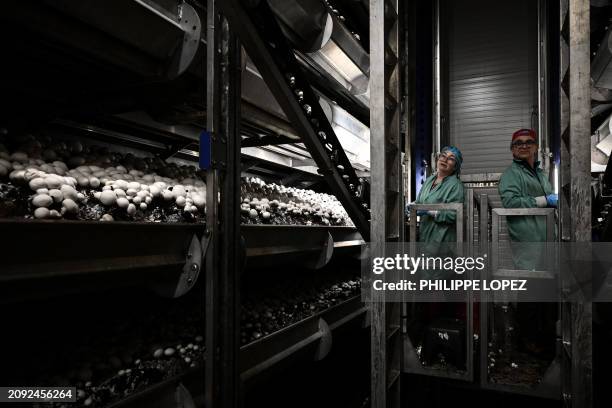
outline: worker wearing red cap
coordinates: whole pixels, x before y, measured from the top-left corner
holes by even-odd
[[[503,173],[499,185],[499,192],[504,208],[518,208],[557,207],[558,198],[536,159],[538,147],[535,131],[531,129],[520,129],[512,135],[511,149],[514,160],[510,167]],[[544,216],[513,216],[507,218],[508,229],[511,240],[519,242],[539,242],[546,241],[546,221]]]
[[[531,129],[520,129],[512,135],[511,150],[514,158],[511,166],[503,173],[499,185],[499,192],[504,208],[516,208],[557,207],[558,198],[544,173],[540,167],[537,158],[538,145],[535,132]],[[506,220],[509,234],[512,244],[512,258],[516,269],[530,270],[546,268],[541,246],[536,245],[526,245],[521,243],[530,242],[545,242],[547,237],[546,218],[542,216],[508,216]],[[550,340],[555,338],[556,304],[545,305],[537,303],[520,303],[516,305],[517,313],[515,318],[518,325],[518,335],[525,351],[537,354],[541,353],[553,344]]]

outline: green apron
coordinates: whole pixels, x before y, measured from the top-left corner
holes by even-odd
[[[499,185],[499,193],[501,197],[502,203],[505,208],[537,208],[535,197],[548,195],[553,193],[553,189],[543,171],[538,167],[539,161],[535,165],[535,169],[530,168],[526,162],[519,160],[514,160],[512,164],[502,175]],[[506,218],[508,230],[511,241],[518,242],[546,242],[546,216],[513,216]],[[517,268],[530,270],[535,269],[539,262],[541,247],[532,247],[534,251],[529,251],[529,246],[521,245],[519,251],[515,251],[513,258]]]

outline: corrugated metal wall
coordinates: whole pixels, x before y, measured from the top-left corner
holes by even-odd
[[[519,128],[537,126],[537,116],[532,118],[537,105],[537,0],[494,1],[474,0],[446,0],[447,13],[446,38],[448,54],[448,128],[450,142],[461,149],[464,157],[462,174],[491,173],[500,173],[512,162],[509,147],[512,133]]]

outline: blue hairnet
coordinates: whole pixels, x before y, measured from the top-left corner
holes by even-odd
[[[456,160],[455,161],[455,166],[454,173],[459,174],[461,169],[462,161],[462,156],[461,152],[457,147],[453,146],[446,146],[440,151],[443,152],[447,151],[454,154]]]

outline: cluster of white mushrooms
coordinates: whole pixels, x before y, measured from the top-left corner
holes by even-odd
[[[342,205],[335,196],[310,190],[284,186],[273,183],[268,184],[256,177],[243,179],[241,214],[252,222],[271,223],[275,217],[281,218],[278,223],[285,223],[284,217],[291,217],[291,223],[298,223],[306,225],[353,225]]]
[[[169,216],[176,221],[186,217],[191,220],[204,216],[206,209],[206,185],[194,166],[179,166],[154,158],[144,159],[112,152],[98,146],[85,146],[76,141],[69,146],[49,140],[42,143],[35,138],[30,137],[16,142],[15,149],[10,152],[0,139],[0,184],[6,181],[18,188],[23,199],[23,214],[39,219],[95,219],[103,221],[142,219],[157,221]],[[241,207],[242,223],[261,223],[315,225],[352,225],[350,218],[335,196],[304,189],[289,187],[273,183],[268,184],[259,178],[242,178],[241,188],[242,200]],[[171,209],[165,217],[158,217],[157,208]]]
[[[55,161],[48,163],[41,159],[28,157],[23,151],[9,154],[0,150],[0,178],[7,175],[14,185],[27,185],[32,192],[31,203],[34,208],[34,217],[40,219],[49,219],[69,218],[77,214],[80,205],[86,204],[91,200],[104,206],[109,210],[118,208],[124,210],[128,216],[133,216],[138,211],[146,211],[154,200],[176,205],[184,211],[191,213],[205,213],[206,187],[204,181],[193,178],[187,178],[180,181],[167,177],[160,176],[155,173],[146,174],[142,171],[134,169],[128,171],[124,166],[112,166],[104,168],[94,165],[81,165],[70,170],[63,161]],[[113,216],[107,212],[99,219],[103,221],[113,221]],[[89,191],[89,195],[82,192]]]

